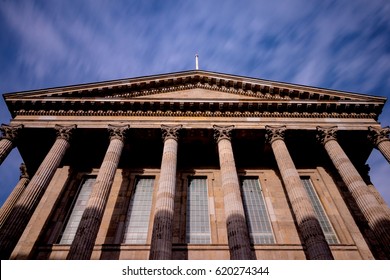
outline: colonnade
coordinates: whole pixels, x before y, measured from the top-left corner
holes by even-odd
[[[9,258],[43,193],[46,189],[70,145],[71,136],[76,126],[55,126],[57,137],[52,147],[31,180],[24,174],[0,212],[0,259]],[[266,126],[266,138],[272,148],[292,210],[309,259],[333,259],[332,253],[319,224],[284,140],[285,126]],[[89,259],[91,256],[115,174],[125,142],[128,125],[109,125],[110,143],[98,173],[97,178],[68,255],[67,259]],[[231,132],[235,126],[218,126],[213,127],[218,148],[228,241],[231,259],[253,259],[254,255],[251,248],[231,141]],[[164,144],[158,188],[149,259],[172,259],[172,240],[178,145],[181,125],[173,126],[161,125]],[[317,127],[317,138],[323,146],[377,238],[383,246],[383,250],[390,258],[390,222],[384,209],[369,189],[337,141],[337,127]],[[14,147],[23,126],[15,126],[1,125],[3,136],[0,142],[0,164]],[[390,163],[390,149],[389,128],[378,129],[370,126],[368,137]]]
[[[31,217],[41,197],[51,180],[56,170],[60,164],[64,156],[66,151],[70,146],[70,140],[72,132],[76,127],[75,125],[69,126],[62,126],[56,125],[55,128],[57,133],[57,137],[55,142],[50,150],[21,195],[14,205],[12,210],[0,229],[0,259],[8,258],[23,232],[23,231]],[[5,140],[6,141],[9,139],[1,139],[0,144]],[[10,150],[2,150],[8,154]]]

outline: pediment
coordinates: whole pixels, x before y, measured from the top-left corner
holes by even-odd
[[[148,95],[144,95],[133,97],[136,99],[144,99],[167,100],[203,100],[207,101],[218,100],[241,100],[245,99],[250,100],[258,100],[260,99],[253,96],[247,96],[234,93],[222,92],[223,91],[205,89],[201,88],[194,88],[192,89],[187,89],[170,92],[165,92]]]
[[[141,99],[194,99],[198,98],[205,99],[229,99],[236,100],[244,98],[254,99],[315,100],[338,100],[363,101],[384,101],[386,98],[376,96],[332,90],[300,85],[277,82],[265,80],[197,70],[183,72],[127,79],[102,82],[37,90],[4,94],[5,100],[20,99],[62,99],[81,98],[86,99],[90,98]]]
[[[170,110],[174,109],[192,111],[204,108],[213,111],[234,111],[249,110],[254,112],[286,110],[290,112],[346,112],[359,112],[380,114],[387,98],[381,97],[312,87],[230,75],[197,70],[182,72],[95,83],[5,94],[4,98],[12,114],[16,112],[30,110],[67,110],[72,107],[82,110],[162,110]],[[208,104],[205,108],[204,104]]]

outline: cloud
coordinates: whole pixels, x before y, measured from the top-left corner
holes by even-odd
[[[19,180],[20,173],[19,168],[21,163],[23,162],[17,150],[14,149],[8,156],[0,167],[1,180],[0,187],[0,205],[4,204],[3,203]]]
[[[373,150],[373,151],[368,161],[368,163],[371,169],[369,173],[372,182],[381,194],[384,199],[389,206],[390,204],[390,188],[388,187],[389,177],[383,175],[389,173],[389,164],[378,150]]]
[[[3,6],[2,13],[11,29],[17,34],[21,48],[19,54],[18,63],[27,68],[28,72],[35,75],[36,78],[40,79],[48,75],[51,69],[51,63],[57,61],[66,56],[66,47],[58,31],[47,16],[31,1],[18,5],[14,2],[6,2]]]
[[[87,1],[82,5],[74,6],[49,2],[45,6],[28,3],[23,5],[12,4],[6,5],[4,11],[9,24],[19,34],[22,41],[19,60],[31,68],[38,79],[44,79],[53,70],[73,79],[77,76],[99,79],[109,79],[123,76],[171,71],[193,68],[193,56],[196,51],[200,52],[202,64],[210,70],[228,71],[235,73],[266,75],[270,78],[308,84],[319,85],[326,82],[328,73],[333,73],[333,87],[342,84],[341,80],[348,77],[347,66],[362,62],[355,67],[360,69],[371,59],[383,61],[373,55],[366,43],[380,47],[385,39],[383,35],[372,41],[366,40],[372,24],[388,25],[384,12],[389,5],[367,5],[360,0],[353,5],[344,1],[324,1],[320,5],[303,1],[280,1],[276,4],[265,1],[250,1],[248,5],[251,9],[240,11],[235,1],[207,1],[200,4],[196,1],[180,2],[165,1],[164,7],[155,3],[143,5],[139,4],[119,6],[105,1]],[[339,38],[348,38],[349,34],[360,33],[362,24],[366,26],[357,42],[344,42]],[[366,19],[375,14],[375,23]],[[362,49],[367,49],[367,54],[361,58]]]
[[[3,80],[2,89],[8,91],[24,90],[113,79],[195,69],[194,54],[199,51],[201,69],[261,78],[386,96],[390,87],[390,42],[388,38],[390,30],[390,1],[368,1],[363,0],[317,1],[264,1],[256,0],[240,3],[231,0],[219,1],[102,1],[86,0],[75,3],[68,1],[2,1],[0,11],[0,33],[8,35],[10,43],[0,42],[3,66],[0,70],[0,76]],[[387,105],[380,120],[386,125],[390,123],[390,114]],[[0,119],[8,124],[7,110],[1,102]],[[386,178],[388,171],[372,177]],[[12,58],[5,57],[10,51],[12,45]],[[380,168],[387,168],[382,163]]]

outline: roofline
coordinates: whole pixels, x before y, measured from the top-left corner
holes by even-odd
[[[243,81],[241,82],[254,83],[262,83],[274,87],[291,87],[301,91],[314,91],[318,93],[329,94],[329,93],[338,94],[351,95],[355,98],[359,96],[366,98],[368,97],[378,99],[378,101],[386,102],[387,97],[359,93],[346,91],[337,90],[305,85],[263,79],[216,72],[203,70],[187,70],[185,71],[173,72],[169,73],[148,75],[144,76],[104,81],[79,84],[74,85],[45,88],[33,90],[5,93],[3,95],[4,101],[9,96],[19,94],[54,92],[62,90],[74,90],[81,89],[85,87],[102,86],[110,87],[110,85],[125,84],[146,81],[154,79],[165,79],[174,75],[179,77],[183,77],[193,75],[213,75],[217,78],[226,79],[235,79]]]

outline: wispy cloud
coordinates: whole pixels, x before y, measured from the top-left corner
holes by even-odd
[[[2,1],[0,9],[0,32],[8,36],[0,40],[2,91],[13,91],[113,79],[194,69],[194,54],[199,51],[201,69],[310,85],[385,96],[389,94],[390,80],[390,2],[386,0],[367,1],[361,0],[290,1],[286,0],[270,1],[256,0],[241,2],[229,0],[219,1],[105,1],[86,0],[75,3],[67,1]],[[7,124],[9,116],[1,102],[0,119]],[[390,123],[390,114],[386,108],[381,119],[385,123]],[[387,163],[375,161],[374,166],[386,166]]]

